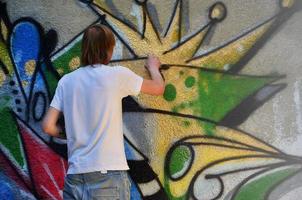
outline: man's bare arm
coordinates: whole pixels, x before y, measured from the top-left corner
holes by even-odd
[[[51,136],[56,137],[63,137],[59,134],[62,133],[62,128],[58,125],[57,121],[58,122],[61,112],[58,110],[50,106],[43,120],[42,124],[42,128],[44,132]]]

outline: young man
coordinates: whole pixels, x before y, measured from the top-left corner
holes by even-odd
[[[160,63],[159,59],[153,56],[149,56],[146,63],[146,67],[151,74],[151,80],[144,79],[127,68],[121,66],[113,67],[107,66],[112,56],[115,41],[114,36],[110,29],[103,25],[93,25],[85,31],[82,42],[82,55],[81,59],[83,67],[63,76],[58,83],[57,88],[49,109],[43,121],[43,130],[48,134],[55,137],[59,137],[62,130],[57,123],[61,111],[64,115],[67,139],[68,155],[68,162],[69,166],[66,179],[65,178],[63,197],[65,199],[118,199],[122,200],[126,199],[130,199],[130,184],[127,174],[128,167],[124,150],[122,123],[122,98],[131,95],[138,95],[140,92],[153,95],[161,95],[164,91],[164,82],[159,71]]]

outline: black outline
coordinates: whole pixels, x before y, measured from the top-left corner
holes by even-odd
[[[46,112],[47,104],[47,99],[45,94],[43,93],[45,92],[37,91],[39,92],[35,92],[33,99],[32,107],[31,112],[32,110],[32,117],[33,117],[35,121],[41,121]],[[38,101],[40,96],[41,98],[42,96],[43,103],[43,107],[42,107],[43,109],[41,115],[42,116],[37,117],[36,112],[36,108],[35,110]]]
[[[220,22],[224,20],[227,16],[227,12],[228,12],[226,7],[224,3],[220,1],[219,1],[215,3],[209,8],[208,18],[211,20],[215,22]],[[220,19],[212,18],[212,16],[211,15],[214,9],[217,5],[222,6],[224,10],[223,12],[224,12],[221,18]]]
[[[275,96],[278,93],[283,90],[287,87],[287,84],[266,84],[265,86],[258,90],[253,93],[246,98],[238,105],[224,116],[219,122],[218,124],[221,126],[236,127],[243,123],[251,114],[265,103]],[[264,100],[256,101],[258,99],[255,99],[258,94],[261,90],[265,90],[268,87],[274,87],[276,90],[269,94],[265,96]]]
[[[209,51],[205,53],[192,58],[186,61],[189,62],[199,59],[215,52],[223,48],[240,39],[256,30],[258,28],[271,21],[276,18],[280,14],[277,14],[272,17],[271,17],[263,22],[259,24],[245,32],[234,38],[228,41],[222,45],[220,45]]]
[[[195,156],[195,153],[192,147],[192,146],[186,143],[182,143],[184,144],[174,145],[172,146],[167,153],[166,156],[164,167],[166,169],[165,171],[168,177],[169,178],[174,181],[180,180],[181,179],[189,172],[193,164]],[[174,176],[173,178],[170,169],[170,164],[174,150],[182,146],[183,146],[187,147],[190,151],[192,157],[191,158],[189,165],[185,171],[184,170],[183,174],[178,177],[174,178]]]
[[[302,9],[302,5],[301,1],[297,0],[299,1],[295,1],[295,5],[293,7],[289,8],[281,8],[278,14],[274,16],[275,20],[266,32],[262,35],[260,39],[256,41],[252,47],[230,70],[230,71],[234,72],[238,72],[242,70],[247,64],[261,49],[272,37],[276,33],[281,30],[280,29],[286,22],[291,16]]]
[[[209,22],[195,33],[190,36],[185,40],[180,42],[174,47],[173,47],[170,49],[164,52],[163,54],[166,54],[177,49],[183,45],[187,42],[191,40],[194,37],[199,34],[207,28],[208,28],[208,29],[205,34],[204,36],[197,46],[194,51],[193,56],[194,58],[194,56],[202,45],[203,43],[203,42],[207,36],[214,24],[213,22]]]
[[[2,3],[0,0],[0,18],[2,19],[6,26],[7,27],[8,35],[9,36],[12,29],[12,25],[9,19],[9,17],[7,11],[7,5],[6,3]],[[0,34],[1,38],[0,39],[2,39],[4,42],[5,40],[2,36],[2,34]],[[2,28],[0,28],[1,32],[2,30]]]
[[[263,174],[271,170],[273,170],[281,167],[288,166],[283,164],[279,164],[281,165],[278,167],[273,168],[271,167],[272,168],[267,168],[256,173],[249,176],[244,180],[240,183],[239,183],[235,189],[235,190],[231,196],[232,196],[231,199],[232,200],[234,199],[240,190],[243,185],[244,185],[251,180],[259,175]],[[302,170],[298,170],[297,172],[290,176],[285,178],[284,180],[280,181],[280,183],[276,184],[276,186],[280,184],[297,173],[298,172]]]
[[[161,43],[162,43],[161,38],[156,27],[155,26],[150,14],[148,10],[147,4],[145,3],[144,3],[140,6],[142,6],[143,14],[143,18],[144,24],[142,38],[145,39],[146,23],[147,18],[151,19],[150,20],[151,25],[154,31],[157,36],[158,41]],[[146,2],[147,2],[147,0],[143,0]],[[138,1],[136,0],[135,0],[136,2]],[[148,39],[147,37],[146,39]]]
[[[0,59],[0,67],[6,76],[7,75],[9,74],[9,72],[7,68],[2,62]]]
[[[61,51],[69,45],[75,40],[83,34],[86,29],[82,31],[72,38],[71,38],[69,42],[68,42],[64,45],[49,55],[50,59],[51,58]],[[97,23],[100,22],[101,18],[99,18],[96,20],[91,24],[87,27],[87,28],[92,25]]]
[[[125,46],[128,50],[134,57],[135,58],[139,56],[134,52],[134,51],[127,43],[113,28],[105,19],[105,15],[100,14],[97,10],[93,7],[94,6],[99,9],[103,12],[109,15],[119,21],[125,25],[137,34],[141,36],[142,38],[142,34],[130,24],[115,16],[111,14],[106,10],[102,8],[96,4],[90,5],[92,4],[88,4],[89,8],[98,16],[99,16],[103,23],[109,27],[111,27],[110,28],[118,38]]]
[[[177,0],[177,2],[175,3],[173,11],[171,16],[167,27],[165,31],[164,32],[164,38],[166,37],[171,27],[174,17],[175,17],[178,6],[179,6],[179,16],[180,16],[178,24],[178,43],[180,43],[182,36],[182,20],[183,10],[182,12],[183,8],[183,0]]]

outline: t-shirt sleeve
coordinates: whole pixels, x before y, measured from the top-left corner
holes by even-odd
[[[119,72],[119,76],[121,92],[122,97],[127,97],[125,96],[131,95],[135,96],[139,94],[140,93],[143,81],[143,78],[135,73],[129,69],[125,67],[118,67]]]
[[[63,89],[59,82],[56,89],[55,94],[51,102],[50,106],[60,111],[63,111]]]

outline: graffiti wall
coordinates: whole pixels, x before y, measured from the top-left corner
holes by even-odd
[[[32,0],[1,0],[0,9],[0,193],[0,199],[62,199],[62,191],[67,168],[66,140],[50,137],[41,130],[41,121],[47,110],[57,84],[62,76],[80,67],[81,42],[83,31],[92,24],[99,23],[109,26],[115,34],[117,42],[110,65],[121,65],[127,67],[145,78],[150,78],[144,66],[145,59],[150,53],[158,56],[162,62],[161,71],[166,83],[164,95],[156,97],[142,94],[136,97],[123,98],[123,117],[125,149],[129,166],[129,176],[131,180],[131,200],[193,199],[246,200],[297,200],[302,193],[302,106],[301,33],[302,2],[297,0],[234,1],[190,0],[129,0],[125,1],[93,0],[36,1]],[[65,124],[63,117],[59,123]]]

